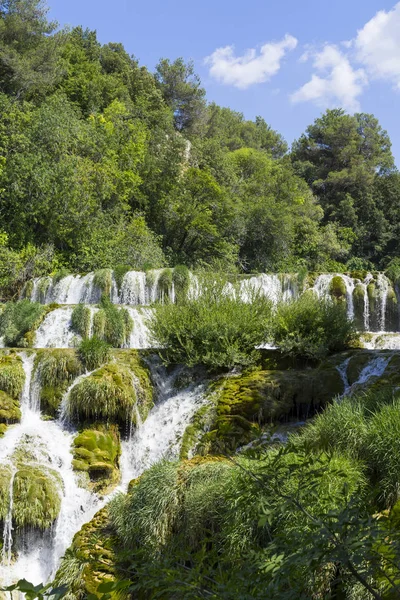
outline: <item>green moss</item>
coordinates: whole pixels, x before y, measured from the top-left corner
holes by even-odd
[[[123,347],[127,342],[133,327],[133,321],[130,316],[128,311],[124,308],[120,308],[112,304],[108,297],[103,295],[100,306],[100,310],[94,315],[93,324],[93,335],[105,341],[111,346],[116,348]]]
[[[386,304],[385,325],[385,329],[388,331],[396,331],[398,328],[398,302],[396,294],[393,288],[390,287],[387,294]]]
[[[357,284],[354,289],[353,294],[353,300],[355,320],[355,328],[359,331],[364,329],[364,319],[365,297],[365,291],[363,285]]]
[[[371,353],[367,352],[358,352],[353,355],[350,359],[347,369],[347,377],[350,384],[351,385],[357,381],[363,369],[371,359]]]
[[[12,354],[10,355],[0,357],[0,390],[5,392],[14,399],[18,399],[22,392],[25,380],[25,375],[21,358],[18,355]]]
[[[69,396],[69,413],[71,418],[78,421],[105,419],[111,422],[125,424],[131,417],[136,398],[135,390],[132,385],[132,373],[128,368],[110,362],[102,367],[73,387]]]
[[[31,298],[34,286],[33,280],[29,280],[25,285],[24,287],[23,294],[23,298],[28,299],[30,299]]]
[[[74,458],[72,463],[75,470],[88,473],[93,491],[100,493],[108,493],[119,481],[120,476],[118,464],[121,450],[120,447],[120,439],[118,429],[114,426],[106,427],[97,423],[95,428],[82,431],[75,439],[73,453]]]
[[[173,273],[172,269],[164,269],[160,275],[158,282],[158,287],[161,298],[164,302],[170,298],[170,293],[172,288],[173,278]]]
[[[191,454],[196,453],[200,450],[199,446],[202,446],[200,453],[204,454],[204,444],[200,442],[208,428],[212,423],[215,417],[215,408],[213,404],[208,404],[201,407],[195,414],[190,424],[186,428],[182,438],[180,454],[180,459],[189,459]]]
[[[335,299],[340,300],[344,300],[346,297],[346,286],[344,281],[342,277],[340,276],[335,276],[332,280],[330,286],[330,293]]]
[[[90,333],[91,319],[91,312],[89,308],[83,304],[79,304],[73,308],[71,319],[71,327],[74,332],[78,334],[84,338],[89,337]]]
[[[104,309],[100,309],[93,315],[93,336],[97,337],[100,339],[104,339],[105,335],[106,318],[106,314]]]
[[[10,488],[11,478],[12,474],[10,468],[7,466],[0,465],[0,522],[4,521],[4,520],[8,513],[10,500]]]
[[[125,578],[118,574],[116,566],[118,562],[117,549],[121,544],[116,540],[114,531],[110,523],[108,508],[105,507],[95,515],[91,521],[83,526],[79,532],[75,535],[71,546],[65,553],[55,577],[55,585],[68,585],[68,593],[67,597],[71,600],[80,600],[90,594],[100,598],[101,594],[96,591],[100,583],[115,582]],[[120,600],[122,596],[117,592],[110,592],[110,600]]]
[[[260,435],[260,426],[266,423],[279,421],[290,417],[304,418],[312,414],[320,407],[325,405],[337,395],[343,393],[344,385],[339,373],[333,364],[326,362],[315,370],[255,371],[234,377],[228,377],[216,385],[217,402],[216,409],[216,419],[209,433],[204,436],[202,443],[212,451],[234,451],[238,446],[247,444]]]
[[[13,398],[4,392],[0,390],[0,423],[11,424],[19,422],[21,418],[21,412],[20,410],[19,401]]]
[[[82,373],[82,365],[77,357],[76,351],[71,349],[53,349],[51,350],[39,350],[35,359],[35,371],[41,384],[40,393],[40,406],[43,413],[48,416],[55,417],[59,408],[62,398],[67,389],[74,379]]]
[[[114,350],[113,355],[118,363],[119,364],[128,368],[133,375],[132,382],[135,389],[137,406],[142,422],[146,419],[153,405],[153,401],[154,391],[149,368],[142,358],[141,354],[136,350]]]
[[[46,468],[27,465],[19,467],[14,479],[13,490],[13,519],[17,527],[22,528],[31,527],[44,530],[50,528],[52,524],[58,516],[61,505],[61,484],[57,473]]]
[[[94,286],[100,290],[100,292],[110,296],[112,287],[112,273],[111,269],[102,269],[95,272],[93,282]]]
[[[3,437],[7,429],[7,425],[4,423],[0,423],[0,438]]]

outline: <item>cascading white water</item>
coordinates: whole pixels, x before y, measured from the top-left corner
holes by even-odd
[[[152,373],[158,392],[158,400],[145,421],[135,431],[131,438],[121,444],[123,449],[121,459],[122,485],[124,489],[130,481],[137,477],[153,464],[164,458],[171,459],[178,458],[183,434],[197,410],[207,402],[204,385],[192,386],[180,391],[174,390],[173,385],[176,373],[168,377],[163,367],[158,366],[152,369]]]
[[[122,282],[120,300],[121,304],[134,305],[146,305],[146,274],[138,271],[130,271],[125,274]]]
[[[371,360],[362,369],[357,380],[352,384],[349,383],[347,372],[348,366],[352,357],[345,358],[345,361],[336,367],[342,378],[344,385],[344,390],[342,397],[350,394],[356,389],[368,382],[373,377],[381,377],[385,371],[392,356],[393,355],[385,355],[383,356],[379,355],[377,356],[371,356]]]
[[[242,299],[246,302],[251,302],[252,296],[254,292],[263,294],[273,302],[273,304],[277,304],[282,299],[283,291],[280,277],[276,274],[261,274],[261,275],[244,280],[240,283],[240,291]]]
[[[55,472],[62,482],[61,510],[57,520],[49,534],[29,533],[16,540],[10,539],[7,546],[9,553],[11,547],[15,548],[17,556],[15,561],[7,564],[6,573],[0,569],[0,582],[11,582],[22,578],[26,578],[36,584],[49,579],[65,550],[69,546],[76,531],[95,514],[104,501],[78,485],[72,466],[71,446],[76,433],[65,429],[60,421],[45,421],[41,419],[35,394],[31,392],[34,355],[21,354],[26,378],[21,399],[22,418],[20,423],[9,428],[0,442],[0,462],[13,465],[13,453],[22,443],[36,466],[43,467],[46,471],[50,469]],[[12,523],[7,530],[8,535],[12,528]]]
[[[128,312],[133,321],[133,328],[127,346],[131,349],[147,349],[152,347],[150,340],[150,333],[147,326],[146,321],[151,317],[152,309],[138,309],[127,307]]]
[[[8,512],[4,521],[3,540],[2,559],[0,567],[0,581],[3,576],[5,585],[11,582],[7,579],[9,570],[11,566],[12,556],[12,549],[13,539],[12,535],[13,531],[12,517],[13,507],[13,489],[16,470],[11,464],[10,467],[10,472],[9,501]]]
[[[313,289],[319,298],[324,299],[330,298],[330,287],[332,280],[335,275],[333,274],[322,274],[317,277],[314,284],[312,289]]]
[[[67,348],[72,346],[74,337],[77,337],[75,333],[71,330],[71,324],[72,308],[68,307],[64,307],[50,311],[46,316],[36,331],[35,348]]]
[[[390,283],[388,279],[381,273],[377,276],[376,285],[378,291],[381,302],[380,313],[380,330],[385,332],[386,313],[387,299]]]

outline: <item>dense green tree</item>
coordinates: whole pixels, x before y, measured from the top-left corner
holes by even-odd
[[[333,221],[344,227],[351,227],[356,235],[354,250],[360,254],[373,259],[380,255],[391,226],[376,199],[373,191],[375,180],[393,170],[394,165],[389,136],[380,126],[376,118],[371,115],[360,113],[350,116],[340,109],[329,110],[308,127],[305,134],[293,144],[292,159],[297,173],[306,180],[318,198],[324,211],[324,222]]]
[[[31,98],[43,96],[52,89],[59,75],[58,58],[60,36],[50,34],[54,32],[57,24],[46,19],[47,9],[42,0],[0,0],[0,91],[4,92],[18,98]]]
[[[161,59],[156,68],[155,77],[166,104],[173,110],[175,126],[178,131],[190,133],[194,133],[201,124],[202,120],[205,116],[205,91],[201,86],[200,78],[194,73],[194,66],[192,62],[186,64],[181,57],[172,62],[168,59]]]

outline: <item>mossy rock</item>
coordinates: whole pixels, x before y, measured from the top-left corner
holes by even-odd
[[[0,390],[12,397],[13,399],[18,400],[22,392],[25,380],[25,374],[21,357],[15,354],[11,354],[0,357]]]
[[[73,458],[72,466],[75,470],[88,473],[90,480],[90,486],[93,491],[100,493],[107,493],[111,491],[119,481],[120,477],[119,466],[119,458],[121,453],[119,432],[115,426],[106,427],[100,424],[96,425],[98,426],[83,431],[74,439]]]
[[[182,438],[180,454],[180,459],[189,459],[194,453],[206,454],[208,449],[205,446],[204,436],[206,432],[210,427],[215,419],[215,407],[214,403],[210,403],[201,407],[195,414],[190,424],[186,428]]]
[[[364,321],[365,299],[365,288],[362,284],[357,284],[354,289],[353,294],[354,315],[354,319],[356,330],[360,331],[364,330]]]
[[[399,311],[398,300],[394,290],[391,286],[388,291],[386,300],[385,323],[385,330],[394,332],[399,330]]]
[[[368,363],[371,359],[371,353],[367,352],[358,352],[351,357],[347,367],[347,378],[350,385],[354,384],[358,380],[361,373],[363,369]]]
[[[10,487],[12,475],[11,468],[5,465],[0,465],[0,522],[4,521],[7,515],[9,510],[10,498]]]
[[[216,408],[216,418],[210,432],[202,438],[201,444],[211,447],[211,451],[221,451],[221,446],[233,451],[237,446],[247,444],[260,435],[260,428],[263,424],[282,421],[293,417],[299,419],[307,418],[344,391],[343,381],[335,365],[327,361],[316,369],[276,371],[259,370],[232,377],[228,377],[216,384],[217,403]]]
[[[19,402],[4,392],[0,390],[0,422],[7,425],[16,423],[20,422],[21,418],[21,412]]]
[[[332,297],[333,297],[337,300],[341,301],[346,299],[346,286],[344,281],[341,276],[334,276],[331,281],[329,290]]]
[[[146,419],[151,409],[154,405],[154,388],[149,367],[145,362],[140,352],[136,350],[119,350],[113,350],[113,356],[119,365],[127,367],[133,375],[132,383],[134,385],[136,397],[136,403],[139,414],[142,421]]]
[[[95,515],[91,521],[83,526],[79,532],[75,535],[71,546],[65,553],[55,577],[55,585],[68,585],[68,598],[81,598],[91,594],[98,598],[103,595],[96,591],[100,583],[116,582],[125,578],[123,574],[119,574],[117,570],[119,543],[111,526],[107,506]],[[118,592],[110,592],[110,600],[116,600],[121,598]]]
[[[57,473],[49,469],[30,465],[21,465],[15,476],[13,486],[13,508],[12,512],[13,520],[18,528],[31,528],[43,530],[49,529],[54,522],[58,515],[61,507],[61,493],[62,483]]]

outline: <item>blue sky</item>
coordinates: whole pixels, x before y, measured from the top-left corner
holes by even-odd
[[[398,115],[400,95],[400,3],[372,0],[207,0],[196,2],[189,0],[112,0],[49,0],[50,16],[63,25],[80,25],[96,30],[101,42],[122,42],[128,52],[134,55],[152,71],[160,57],[192,59],[206,89],[208,99],[241,112],[249,119],[259,114],[291,143],[327,107],[341,106],[350,112],[359,111],[373,113],[390,135],[397,163],[400,167],[400,121]]]

